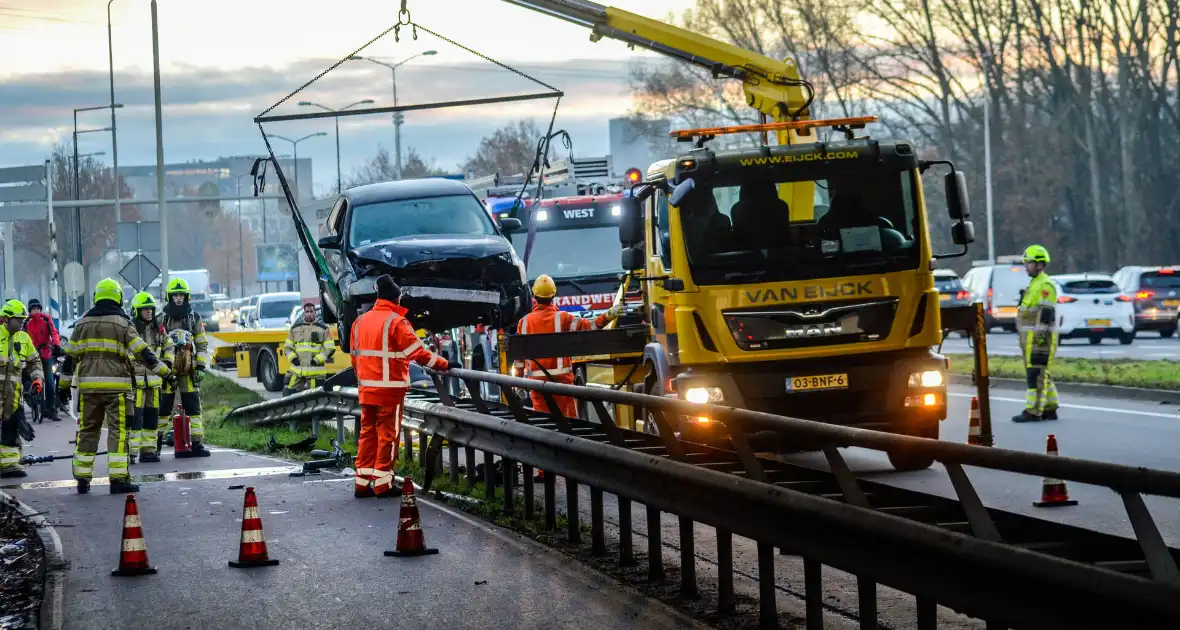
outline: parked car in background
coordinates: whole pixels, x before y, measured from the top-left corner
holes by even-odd
[[[256,307],[252,305],[245,305],[240,308],[238,316],[233,322],[237,325],[239,329],[247,329],[256,327],[255,316]]]
[[[1102,273],[1052,275],[1058,294],[1056,311],[1061,339],[1086,338],[1092,344],[1098,345],[1106,338],[1118,339],[1124,346],[1133,343],[1136,329],[1133,299],[1122,291],[1111,275]]]
[[[213,301],[215,316],[219,319],[229,319],[233,309],[233,300],[227,299],[218,299]]]
[[[258,322],[258,327],[264,329],[283,328],[287,327],[287,321],[293,308],[301,306],[302,300],[299,292],[279,292],[275,293],[265,293],[258,296],[255,318]]]
[[[933,272],[935,288],[940,293],[940,304],[941,308],[965,306],[973,303],[970,292],[966,290],[959,276],[955,271],[948,269],[937,269]]]
[[[989,331],[997,326],[1012,333],[1016,331],[1016,316],[1022,290],[1028,286],[1030,279],[1026,272],[1020,256],[997,257],[997,264],[986,263],[975,266],[962,278],[962,283],[971,295],[970,299],[972,303],[984,303],[985,325]]]
[[[216,316],[213,301],[207,298],[197,299],[194,295],[190,302],[193,311],[199,315],[204,323],[206,331],[211,332],[216,332],[220,330],[220,321]]]
[[[1126,266],[1114,274],[1113,279],[1125,294],[1131,297],[1135,315],[1136,331],[1156,331],[1164,338],[1169,338],[1176,334],[1180,309],[1180,267],[1174,266],[1164,267]]]

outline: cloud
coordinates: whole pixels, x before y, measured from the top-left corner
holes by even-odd
[[[258,66],[229,71],[182,65],[162,74],[163,131],[166,161],[171,163],[228,156],[258,154],[265,150],[253,118],[329,66],[334,60],[308,59],[280,66]],[[109,101],[107,72],[77,70],[49,74],[16,76],[0,81],[0,103],[5,103],[5,125],[0,130],[0,165],[40,164],[56,142],[69,140],[73,127],[73,108],[101,105]],[[627,78],[631,60],[585,60],[534,61],[522,66],[525,71],[565,92],[556,126],[571,131],[577,152],[586,155],[607,153],[607,119],[625,115],[631,104]],[[447,168],[474,152],[480,138],[506,122],[523,117],[534,117],[542,128],[547,125],[555,101],[549,100],[406,113],[402,148],[410,146]],[[546,91],[543,87],[484,62],[411,64],[397,70],[398,101],[402,105]],[[153,76],[146,72],[119,71],[115,78],[116,101],[125,104],[118,112],[119,156],[121,165],[154,164],[155,155]],[[348,62],[276,108],[274,114],[311,111],[295,104],[303,99],[334,107],[371,97],[375,107],[392,105],[391,71],[374,63]],[[393,131],[389,113],[340,118],[340,158],[345,175],[380,146],[393,147]],[[333,122],[331,118],[266,124],[266,132],[295,138],[326,130],[330,137],[311,139],[299,145],[300,157],[312,157],[316,186],[335,183],[336,159]],[[78,140],[82,152],[110,151],[110,133],[87,133]],[[109,112],[100,110],[78,113],[80,130],[109,126]],[[290,152],[290,144],[278,141],[275,151]]]

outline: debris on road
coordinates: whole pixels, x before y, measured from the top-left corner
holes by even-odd
[[[23,516],[14,502],[6,501],[0,504],[0,612],[0,630],[25,628],[35,620],[43,595],[45,551],[34,526],[27,517]]]

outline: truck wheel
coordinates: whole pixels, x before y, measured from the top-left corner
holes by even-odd
[[[270,392],[276,392],[281,390],[283,386],[282,376],[279,374],[277,357],[273,349],[268,348],[264,348],[258,352],[258,363],[257,370],[258,378],[266,390]]]
[[[893,468],[899,472],[906,472],[926,469],[933,465],[934,457],[903,451],[901,452],[888,452],[888,458]],[[898,433],[919,437],[937,440],[939,436],[939,424],[936,422],[931,425],[911,428],[898,431]]]

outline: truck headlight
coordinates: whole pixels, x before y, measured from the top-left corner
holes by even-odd
[[[685,392],[685,400],[694,404],[717,403],[724,401],[722,390],[718,387],[690,387]]]
[[[938,370],[926,370],[928,371],[914,372],[909,376],[908,383],[909,387],[939,387],[944,386],[945,382],[944,374]]]

